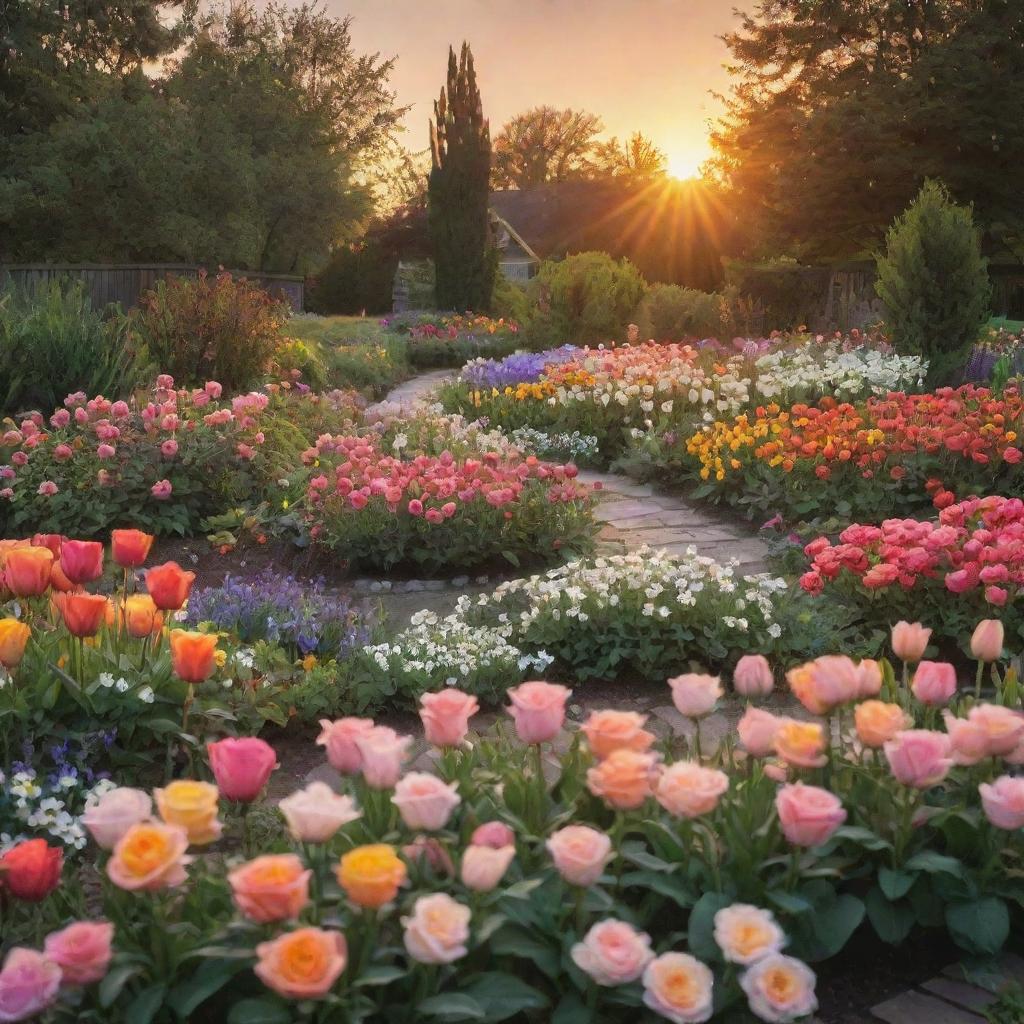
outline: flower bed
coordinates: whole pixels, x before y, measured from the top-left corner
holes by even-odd
[[[424,369],[438,367],[458,367],[475,358],[501,358],[514,352],[519,344],[519,325],[513,320],[493,319],[483,315],[466,314],[421,319],[408,326],[409,358],[412,365]]]
[[[798,404],[787,410],[771,404],[727,421],[717,421],[683,441],[664,448],[660,462],[670,476],[701,481],[700,495],[751,509],[751,513],[780,512],[792,520],[834,514],[880,518],[890,513],[912,511],[928,505],[930,492],[939,507],[954,500],[944,481],[961,493],[1013,493],[1024,485],[1024,454],[1018,444],[1024,424],[1024,398],[1012,387],[999,397],[987,389],[968,385],[919,395],[895,393],[860,404],[840,403],[827,397],[812,405]]]
[[[694,725],[695,741],[657,744],[642,714],[595,710],[567,744],[565,687],[533,680],[509,691],[511,724],[483,742],[466,743],[477,700],[455,688],[424,695],[420,714],[436,772],[407,770],[417,744],[368,719],[325,720],[319,742],[341,778],[340,791],[318,780],[279,803],[288,831],[256,844],[247,818],[222,820],[232,806],[255,804],[275,768],[276,752],[260,739],[224,740],[209,747],[209,765],[152,793],[121,787],[104,794],[83,817],[103,882],[85,919],[82,880],[44,840],[17,844],[2,856],[7,931],[17,943],[0,970],[0,1004],[13,1020],[45,1012],[54,1023],[95,1014],[111,1024],[138,1024],[166,1005],[193,1022],[438,1019],[705,1022],[748,1014],[770,1024],[789,1024],[817,1010],[813,963],[836,957],[861,927],[895,947],[914,942],[920,928],[944,927],[966,953],[996,955],[1018,923],[1024,892],[1019,876],[1024,780],[1010,773],[1024,758],[1024,717],[1007,707],[1020,700],[1015,683],[997,681],[992,704],[949,693],[937,699],[927,681],[953,667],[921,662],[910,686],[898,683],[891,665],[831,655],[789,673],[790,688],[811,712],[853,717],[850,732],[749,708],[732,743],[706,759],[699,748],[700,721],[721,694],[718,678],[688,674],[670,680],[672,702]],[[771,688],[770,668],[755,656],[737,674],[753,696]],[[892,636],[906,663],[919,660],[914,625]],[[948,701],[946,731],[919,727]]]
[[[575,481],[576,468],[490,452],[475,458],[456,458],[448,451],[436,457],[419,455],[407,462],[383,453],[375,436],[324,437],[303,456],[307,462],[317,464],[321,472],[310,480],[307,496],[307,520],[313,541],[357,566],[384,567],[405,563],[431,570],[480,566],[502,559],[514,565],[530,560],[548,561],[588,547],[593,539],[592,499],[587,489]]]
[[[888,519],[879,526],[855,524],[842,531],[835,543],[822,536],[804,547],[812,565],[799,581],[808,593],[853,601],[869,626],[884,628],[897,619],[914,617],[916,610],[927,605],[939,638],[954,643],[975,620],[998,609],[1011,634],[1024,643],[1024,610],[1018,597],[1024,590],[1024,500],[995,497],[973,498],[942,508],[936,520]]]

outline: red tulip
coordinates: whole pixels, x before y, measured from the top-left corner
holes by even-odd
[[[59,558],[61,553],[61,549],[64,538],[61,534],[35,534],[31,541],[31,545],[45,547],[51,551],[55,558]]]
[[[113,529],[112,534],[112,555],[115,562],[123,568],[132,568],[140,566],[145,562],[154,541],[154,536],[137,529]]]
[[[82,638],[95,636],[104,620],[108,605],[108,600],[105,596],[86,593],[58,593],[54,597],[54,602],[61,614],[65,626],[72,635]]]
[[[100,542],[73,540],[67,540],[62,545],[60,559],[61,568],[69,581],[74,584],[82,584],[93,581],[103,574],[104,547]]]
[[[241,738],[227,738],[207,745],[210,764],[220,792],[228,799],[247,803],[256,799],[266,784],[277,763],[277,757],[273,748],[263,740],[255,737]]]
[[[0,858],[0,882],[14,897],[27,902],[40,902],[56,888],[59,882],[63,863],[62,851],[58,848],[49,846],[43,838],[20,842]]]
[[[195,576],[193,572],[185,571],[174,561],[148,569],[145,574],[146,588],[160,610],[178,610],[183,606],[188,598]]]

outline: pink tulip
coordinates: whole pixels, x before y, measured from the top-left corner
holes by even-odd
[[[880,693],[882,685],[882,674],[881,667],[877,661],[870,659],[863,659],[858,665],[859,683],[858,698],[862,700],[875,697]]]
[[[36,950],[16,946],[9,951],[0,972],[0,1021],[22,1021],[39,1014],[55,1001],[60,986],[62,973],[60,966]]]
[[[97,982],[106,975],[112,956],[113,925],[105,921],[79,921],[47,936],[44,943],[45,956],[61,968],[62,976],[61,980],[63,985],[85,985]]]
[[[826,790],[798,782],[782,786],[777,794],[775,804],[784,835],[789,842],[802,847],[816,847],[826,842],[848,817],[838,797]]]
[[[344,775],[358,774],[362,767],[362,758],[356,742],[359,737],[367,735],[376,727],[371,719],[347,717],[332,722],[327,719],[320,719],[321,732],[315,743],[326,748],[327,759],[331,766]]]
[[[748,655],[741,657],[737,663],[733,673],[733,685],[737,693],[748,698],[766,696],[772,692],[774,681],[772,671],[768,661],[763,655]]]
[[[884,743],[884,750],[894,777],[902,784],[920,789],[927,789],[944,779],[952,763],[949,737],[942,733],[925,730],[908,730],[896,734],[894,739]]]
[[[460,872],[461,882],[472,891],[487,892],[492,891],[499,883],[505,874],[515,855],[515,847],[511,845],[497,848],[481,845],[469,845],[463,854]]]
[[[996,661],[1001,657],[1004,640],[1004,627],[1000,620],[993,619],[985,619],[978,624],[973,634],[971,642],[971,653],[977,660],[988,663]]]
[[[412,742],[412,737],[400,736],[391,728],[382,726],[375,726],[370,731],[362,735],[357,736],[355,742],[362,760],[362,775],[368,786],[375,789],[388,789],[394,787],[399,780],[408,749]]]
[[[740,742],[745,750],[754,757],[764,757],[774,752],[774,741],[777,731],[786,720],[761,709],[749,707],[737,725]]]
[[[858,699],[862,684],[860,668],[850,658],[843,656],[824,656],[789,671],[786,676],[792,691],[808,711],[816,715],[826,715],[836,707]]]
[[[912,688],[915,697],[922,703],[929,706],[940,706],[948,703],[956,691],[957,684],[955,668],[952,664],[941,662],[921,661],[914,674]]]
[[[461,801],[456,791],[458,787],[457,783],[446,783],[432,774],[420,772],[410,772],[395,783],[393,801],[407,827],[416,830],[436,831],[445,827],[452,813]]]
[[[478,826],[472,834],[470,841],[471,845],[485,846],[498,849],[515,843],[515,834],[509,826],[500,821],[491,821]]]
[[[254,737],[228,738],[207,744],[207,750],[211,768],[221,794],[228,799],[246,803],[254,801],[266,785],[272,772],[277,765],[277,755],[273,748],[264,740]]]
[[[942,713],[950,743],[953,763],[959,765],[973,765],[989,756],[987,732],[980,722],[957,718],[947,709]]]
[[[909,623],[905,621],[901,621],[892,627],[891,636],[892,647],[896,657],[905,662],[914,663],[922,658],[928,645],[932,630],[918,623]]]
[[[979,788],[985,815],[991,824],[1000,829],[1011,831],[1024,828],[1024,778],[1003,775],[990,784],[982,783]]]
[[[719,677],[692,673],[687,673],[667,680],[672,692],[673,702],[679,713],[689,718],[698,718],[710,713],[723,693]]]
[[[476,698],[454,688],[449,688],[439,692],[423,694],[420,699],[421,707],[420,716],[423,723],[427,742],[439,747],[458,747],[464,742],[469,728],[469,718],[479,710],[479,704]]]
[[[552,740],[560,731],[564,722],[566,702],[572,691],[563,686],[540,681],[529,681],[507,691],[511,704],[508,710],[514,720],[517,734],[522,743],[537,744]]]
[[[593,885],[602,874],[606,865],[613,857],[610,836],[586,825],[569,825],[552,833],[546,842],[546,846],[553,859],[556,869],[565,881],[575,886],[586,887]]]

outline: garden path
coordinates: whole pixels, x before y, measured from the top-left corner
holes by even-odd
[[[598,538],[600,549],[606,553],[621,553],[647,546],[679,556],[692,546],[699,554],[711,556],[720,561],[737,560],[742,573],[755,573],[765,571],[766,544],[747,525],[713,512],[701,509],[676,496],[658,493],[653,485],[637,482],[621,474],[583,470],[578,479],[600,489],[600,502],[596,516],[603,525]],[[427,399],[440,384],[454,376],[453,370],[439,370],[415,377],[392,390],[386,397],[387,401],[407,405]]]

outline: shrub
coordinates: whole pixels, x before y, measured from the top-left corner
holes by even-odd
[[[616,261],[604,252],[586,252],[569,256],[560,261],[545,261],[529,287],[536,303],[527,325],[531,346],[543,347],[566,342],[603,342],[624,337],[626,325],[645,292],[646,282],[632,263],[626,259]]]
[[[491,303],[491,312],[494,317],[524,323],[528,320],[531,312],[531,304],[528,287],[518,284],[499,272],[496,276]]]
[[[130,346],[124,319],[118,314],[106,319],[92,307],[82,282],[58,279],[41,282],[28,289],[18,288],[0,296],[0,366],[4,367],[0,387],[0,411],[15,413],[54,408],[69,391],[85,388],[90,393],[102,393],[117,398],[129,393],[135,384],[140,360]]]
[[[886,307],[886,326],[895,346],[901,351],[919,353],[930,358],[933,379],[943,381],[962,365],[966,348],[974,342],[987,316],[991,287],[970,207],[955,204],[942,184],[928,180],[914,201],[887,232],[885,254],[877,257],[878,280],[875,288]]]
[[[156,364],[183,385],[194,386],[209,380],[217,380],[229,391],[239,391],[255,385],[267,370],[280,342],[280,330],[287,316],[287,306],[245,279],[235,279],[225,271],[211,278],[202,271],[196,279],[173,277],[161,282],[143,297],[131,320],[132,329],[145,345]]]
[[[716,294],[671,284],[657,284],[651,286],[640,302],[635,314],[635,321],[641,338],[662,341],[681,340],[693,337],[718,337],[722,330],[722,298]]]
[[[363,392],[373,399],[380,399],[397,384],[409,375],[408,349],[410,345],[405,338],[382,334],[379,341],[340,346],[330,351],[327,356],[329,378],[334,387],[353,388]]]
[[[322,390],[327,384],[328,370],[317,346],[294,338],[283,338],[275,349],[269,369],[272,376],[281,379],[289,379],[299,381],[314,390]]]
[[[317,274],[308,295],[307,306],[311,311],[323,314],[359,314],[363,312],[374,314],[384,313],[391,309],[395,274],[398,266],[398,256],[378,240],[369,239],[358,245],[342,247],[334,252],[326,265]]]

